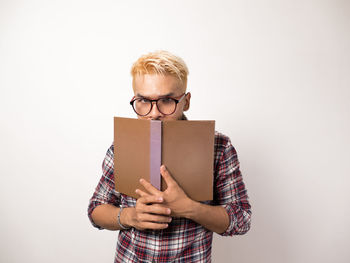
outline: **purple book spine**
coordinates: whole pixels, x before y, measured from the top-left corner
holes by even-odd
[[[160,173],[161,159],[161,133],[162,135],[161,128],[161,121],[153,120],[151,120],[150,151],[150,183],[159,190],[161,189],[161,177]]]

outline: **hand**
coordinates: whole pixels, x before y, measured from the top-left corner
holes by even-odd
[[[178,217],[186,217],[191,210],[191,205],[193,201],[189,198],[183,190],[172,177],[163,164],[160,169],[160,172],[165,181],[167,185],[167,189],[163,192],[162,192],[157,189],[151,184],[145,180],[141,179],[140,182],[144,187],[148,193],[137,189],[137,193],[142,197],[140,198],[154,196],[162,197],[164,200],[163,205],[171,209],[171,216]]]
[[[132,226],[139,230],[150,229],[164,229],[168,227],[168,225],[171,221],[171,217],[169,217],[170,213],[171,213],[170,209],[160,204],[164,201],[162,197],[153,195],[146,195],[148,196],[143,196],[137,200],[135,208],[125,208],[125,211],[128,211],[127,218],[130,218],[125,222],[131,222],[126,226]]]

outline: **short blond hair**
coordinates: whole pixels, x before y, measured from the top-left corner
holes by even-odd
[[[141,75],[150,74],[171,75],[177,77],[186,91],[187,86],[187,77],[189,73],[188,69],[184,61],[180,57],[176,56],[168,51],[160,50],[143,55],[134,63],[131,69],[131,73],[134,82],[135,76]]]

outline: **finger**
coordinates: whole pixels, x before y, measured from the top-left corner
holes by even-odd
[[[151,214],[144,213],[146,214],[140,214],[139,217],[139,221],[144,222],[164,223],[169,223],[173,220],[172,219],[171,217],[155,215]]]
[[[166,169],[165,165],[162,165],[160,168],[160,172],[166,183],[168,187],[172,185],[177,185],[177,183],[170,174],[168,170]]]
[[[140,182],[143,186],[149,193],[155,195],[159,195],[157,196],[161,195],[162,192],[157,189],[150,183],[144,179],[140,179]]]
[[[149,194],[139,189],[136,189],[135,192],[142,197],[147,196],[149,196]]]
[[[171,213],[171,209],[167,207],[157,204],[151,204],[153,205],[149,205],[141,206],[143,207],[139,210],[142,210],[143,213],[147,213],[163,215],[170,215]]]
[[[164,229],[168,228],[168,224],[164,224],[149,222],[145,222],[141,224],[140,225],[140,229],[148,229],[157,230]]]
[[[143,196],[138,199],[137,202],[147,205],[146,204],[158,203],[162,203],[163,202],[163,198],[159,196],[149,195],[145,196]]]

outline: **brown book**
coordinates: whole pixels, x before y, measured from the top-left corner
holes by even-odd
[[[183,189],[189,197],[197,201],[213,200],[213,175],[215,121],[190,121],[186,120],[168,121],[143,120],[126,118],[114,117],[114,171],[116,191],[136,198],[140,197],[134,192],[138,188],[143,189],[138,179],[143,178],[150,182],[158,189],[164,191],[167,187],[160,174],[160,169],[161,163],[165,165],[172,176]]]

